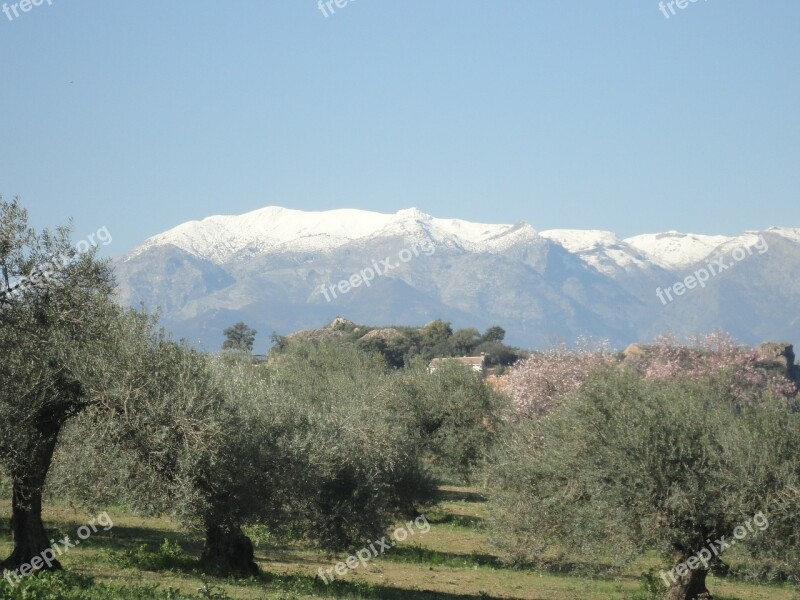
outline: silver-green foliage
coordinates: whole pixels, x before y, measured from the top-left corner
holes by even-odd
[[[297,346],[267,367],[239,355],[206,356],[162,339],[129,354],[129,379],[139,381],[139,395],[148,401],[129,405],[127,413],[110,418],[91,411],[75,422],[63,442],[51,483],[53,490],[93,503],[119,501],[149,513],[173,512],[191,527],[206,531],[215,526],[234,531],[245,525],[262,524],[277,534],[300,535],[327,548],[345,547],[382,534],[389,522],[401,512],[411,513],[430,494],[430,481],[422,466],[421,447],[393,408],[398,390],[381,359],[335,346]]]
[[[537,562],[563,551],[587,561],[607,562],[610,556],[620,561],[641,555],[647,549],[659,549],[672,560],[688,557],[724,534],[729,540],[734,529],[762,510],[770,522],[769,529],[742,542],[746,549],[773,560],[784,576],[798,576],[800,508],[800,414],[796,403],[756,393],[746,404],[729,395],[730,386],[724,375],[702,381],[649,382],[630,372],[611,369],[593,373],[583,388],[545,419],[522,421],[514,426],[496,454],[497,491],[491,512],[495,538],[517,562]]]
[[[409,422],[409,426],[436,472],[441,477],[466,481],[474,480],[483,470],[488,455],[497,436],[498,429],[510,408],[507,398],[492,388],[481,375],[460,365],[444,365],[430,374],[422,363],[417,362],[404,371],[396,374],[399,381],[398,399],[393,406]]]

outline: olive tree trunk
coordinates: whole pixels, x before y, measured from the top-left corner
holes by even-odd
[[[205,543],[201,558],[201,563],[204,568],[215,573],[232,574],[243,576],[254,576],[259,574],[259,570],[254,560],[254,550],[252,542],[242,531],[240,527],[216,524],[207,526]]]
[[[682,576],[675,574],[676,582],[664,596],[664,600],[714,600],[706,586],[706,578],[708,574],[708,570],[689,570],[686,574]]]
[[[13,571],[38,559],[32,570],[57,570],[62,568],[57,560],[49,557],[47,562],[42,561],[42,553],[49,550],[48,555],[53,555],[51,545],[42,521],[42,493],[48,471],[50,467],[61,424],[45,421],[39,423],[37,441],[29,449],[30,453],[24,469],[12,474],[12,514],[10,528],[13,545],[12,554],[0,564],[0,574],[5,570]]]

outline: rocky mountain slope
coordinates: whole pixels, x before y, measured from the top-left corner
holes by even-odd
[[[775,227],[734,237],[696,235],[673,232],[641,235],[625,239],[604,231],[557,230],[538,232],[525,222],[503,225],[434,218],[413,208],[389,214],[347,209],[319,213],[269,207],[239,216],[216,216],[183,224],[147,240],[114,262],[123,304],[161,306],[163,323],[181,337],[200,342],[213,351],[221,345],[223,328],[241,319],[259,330],[258,351],[265,349],[272,330],[282,334],[324,324],[341,314],[360,322],[415,326],[439,317],[453,322],[454,327],[502,325],[506,330],[508,342],[525,347],[540,347],[560,340],[571,341],[580,335],[603,337],[620,347],[668,331],[684,336],[723,327],[745,342],[800,339],[800,229]],[[698,286],[699,270],[710,272],[707,279]]]

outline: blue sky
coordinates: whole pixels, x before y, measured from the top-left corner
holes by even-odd
[[[109,254],[122,254],[143,239],[182,222],[214,214],[236,214],[271,204],[309,210],[350,207],[392,212],[412,205],[436,216],[492,222],[527,221],[536,228],[598,228],[625,235],[665,230],[731,234],[772,225],[799,226],[800,174],[800,3],[793,1],[700,0],[666,20],[654,0],[581,1],[355,0],[325,18],[314,0],[123,2],[91,0],[48,0],[11,21],[0,12],[0,195],[21,197],[37,226],[56,225],[74,215],[77,239],[106,225],[115,238]]]

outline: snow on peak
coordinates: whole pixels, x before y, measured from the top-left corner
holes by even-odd
[[[286,244],[292,244],[295,249],[329,249],[367,235],[385,226],[391,216],[367,211],[351,209],[341,209],[322,212],[309,212],[272,206],[241,215],[208,217],[200,221],[190,221],[149,239],[133,252],[134,256],[152,246],[171,244],[194,255],[217,262],[223,262],[243,251],[264,252],[277,249]]]
[[[638,250],[612,232],[597,230],[586,230],[560,229],[558,230],[549,230],[541,232],[541,236],[559,244],[571,253],[579,256],[583,261],[601,272],[608,274],[614,274],[620,269],[626,271],[648,267],[648,259]]]
[[[625,239],[624,241],[641,252],[653,262],[668,269],[682,269],[699,262],[711,255],[718,247],[734,238],[723,236],[714,236],[694,234],[686,234],[675,231],[669,231],[664,233],[644,234]]]
[[[399,219],[408,219],[429,220],[432,218],[428,215],[420,210],[414,207],[406,209],[402,209],[394,215]]]
[[[800,243],[800,228],[791,228],[775,227],[771,227],[766,230],[766,232],[773,233],[790,240],[795,242]]]
[[[623,239],[609,231],[564,229],[544,231],[540,234],[527,223],[507,224],[485,224],[456,219],[437,219],[416,208],[404,209],[392,214],[355,209],[341,209],[322,211],[305,211],[273,206],[269,206],[241,215],[213,216],[197,221],[187,222],[147,240],[127,256],[131,258],[155,246],[173,245],[191,254],[218,264],[257,254],[268,254],[292,251],[327,252],[352,242],[364,242],[381,237],[400,236],[469,252],[499,253],[516,246],[556,243],[601,272],[608,273],[657,266],[673,270],[679,270],[700,262],[722,247],[741,238],[678,233],[674,231],[641,235]],[[766,231],[800,243],[800,229],[772,227]]]
[[[513,225],[503,224],[484,224],[455,219],[434,219],[432,221],[434,238],[443,241],[449,240],[468,251],[477,251],[500,252],[522,241],[533,241],[541,239],[538,234],[529,224],[519,223]]]
[[[599,247],[606,247],[619,245],[623,242],[616,234],[606,231],[596,230],[556,229],[554,230],[541,231],[541,235],[546,238],[558,243],[569,251],[575,253],[582,252]]]
[[[242,215],[214,216],[198,221],[190,221],[149,239],[130,253],[131,257],[141,253],[151,247],[170,244],[197,256],[219,264],[230,260],[241,253],[266,253],[287,250],[328,251],[354,241],[389,235],[402,235],[414,238],[424,238],[473,251],[499,251],[525,238],[538,237],[531,226],[482,224],[453,219],[436,219],[415,208],[403,209],[393,215],[357,209],[340,209],[324,211],[304,211],[273,206],[269,206]]]

